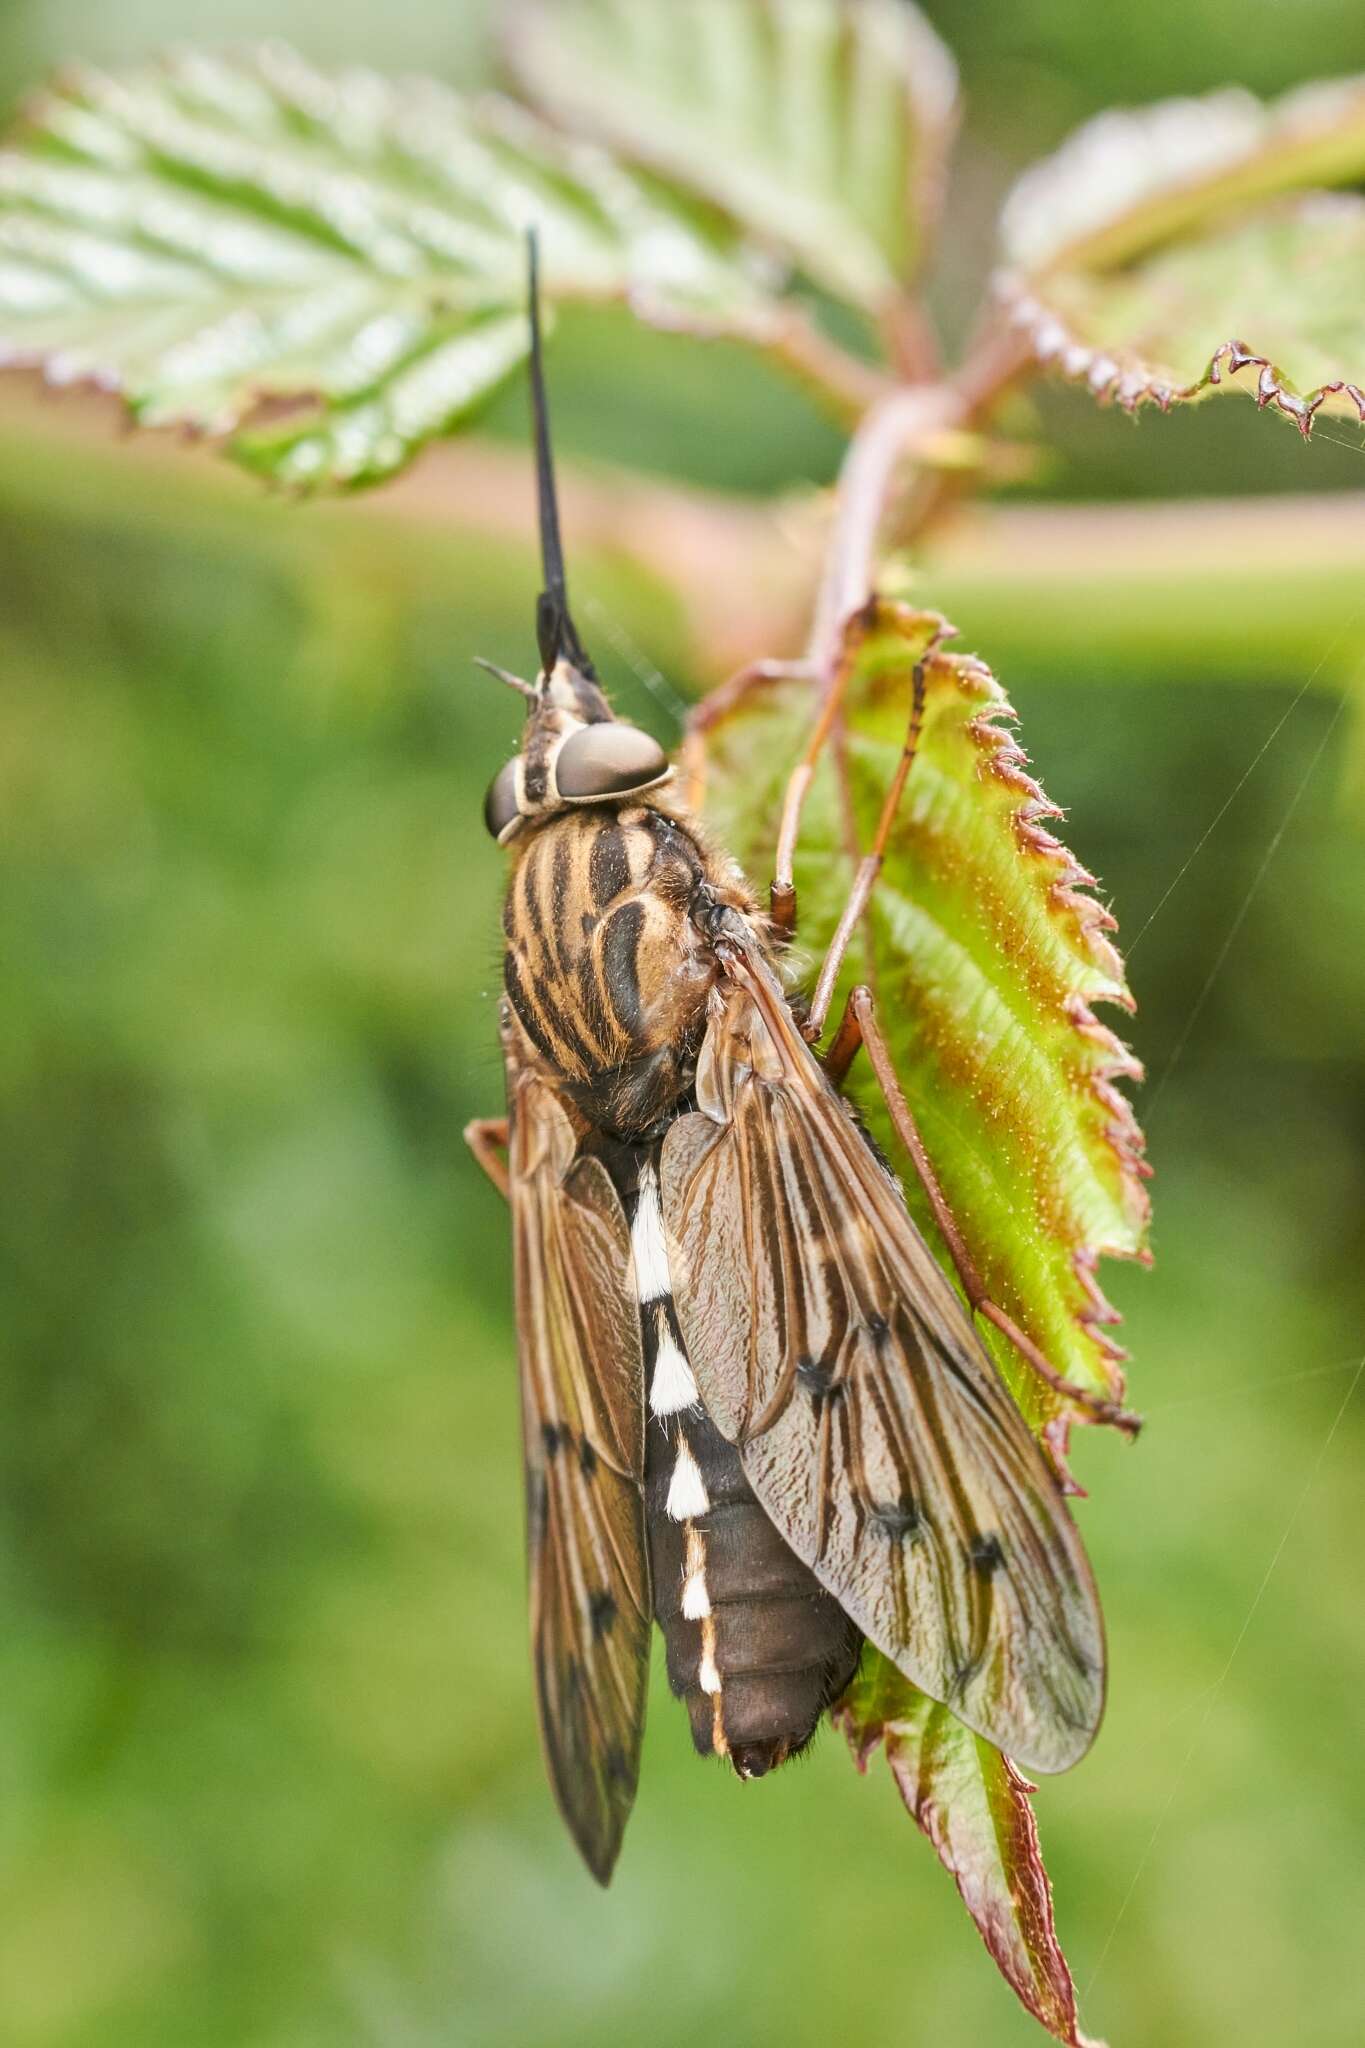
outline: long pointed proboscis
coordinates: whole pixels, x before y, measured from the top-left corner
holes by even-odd
[[[531,374],[538,491],[539,523],[544,585],[539,607],[538,632],[545,669],[550,669],[561,652],[567,655],[584,673],[593,674],[592,665],[582,645],[569,610],[544,368],[540,292],[540,256],[537,232],[528,229],[528,304],[531,344]]]
[[[534,414],[541,552],[546,590],[567,610],[567,589],[550,430],[544,369],[539,276],[539,241],[535,229],[528,230],[529,289],[529,313],[531,340],[531,379]]]

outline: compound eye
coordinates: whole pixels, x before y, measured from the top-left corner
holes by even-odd
[[[513,826],[520,822],[517,785],[518,757],[513,757],[503,767],[490,785],[485,801],[484,819],[489,834],[501,843]]]
[[[555,779],[560,796],[567,801],[588,801],[635,792],[658,782],[668,771],[667,756],[657,742],[638,728],[615,720],[585,727],[571,735],[561,748],[555,761]]]

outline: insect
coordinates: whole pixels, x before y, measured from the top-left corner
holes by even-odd
[[[960,1245],[891,1067],[868,991],[856,989],[823,1057],[817,1051],[843,946],[872,885],[918,737],[925,679],[917,669],[906,746],[872,848],[805,1017],[786,995],[780,957],[797,909],[789,864],[802,780],[795,776],[769,912],[684,805],[662,748],[612,713],[569,611],[548,426],[533,243],[531,262],[532,380],[545,589],[538,600],[536,682],[494,671],[528,701],[523,744],[490,785],[485,822],[511,856],[500,1024],[508,1116],[470,1126],[470,1146],[511,1203],[523,1404],[533,1667],[545,1758],[558,1805],[591,1872],[608,1881],[636,1792],[652,1624],[664,1632],[670,1688],[686,1703],[695,1747],[756,1780],[802,1751],[852,1676],[864,1639],[1023,1767],[1055,1773],[1086,1752],[1103,1713],[1103,1626],[1090,1570],[1056,1475],[1016,1409],[958,1296],[910,1218],[899,1185],[839,1094],[844,1076],[864,1045],[943,1226],[973,1308],[992,1316],[1052,1383],[1085,1404],[991,1302]]]

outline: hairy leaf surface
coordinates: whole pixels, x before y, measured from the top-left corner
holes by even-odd
[[[295,486],[370,482],[401,467],[422,444],[472,411],[527,354],[525,229],[539,228],[548,298],[628,299],[644,317],[764,340],[772,333],[777,308],[753,280],[727,229],[705,227],[598,148],[556,135],[521,109],[492,98],[469,102],[431,81],[389,82],[369,73],[322,74],[277,45],[234,61],[190,54],[134,73],[71,72],[34,105],[0,159],[0,359],[39,365],[56,384],[90,379],[124,393],[140,422],[230,434],[268,402],[290,401],[287,417],[240,435],[237,452],[271,476]]]
[[[1090,891],[1093,885],[1048,828],[1056,816],[1006,729],[1013,715],[1002,690],[981,662],[944,652],[942,618],[882,601],[849,626],[845,726],[812,783],[796,865],[803,953],[812,968],[829,942],[906,737],[916,662],[925,664],[924,724],[880,882],[840,983],[871,982],[900,1077],[949,1202],[989,1288],[1067,1377],[1107,1397],[1122,1392],[1119,1356],[1104,1329],[1114,1319],[1095,1282],[1101,1255],[1144,1257],[1147,1210],[1140,1131],[1117,1083],[1140,1069],[1095,1012],[1097,1003],[1131,1004],[1107,914]],[[905,1803],[952,1876],[998,1967],[1027,2009],[1062,2042],[1084,2048],[1070,1975],[1058,1943],[1027,1785],[1007,1759],[917,1689],[869,1644],[854,1682],[834,1713],[861,1768],[882,1743]],[[817,710],[810,684],[783,680],[749,696],[707,735],[706,809],[721,836],[760,881],[769,862],[786,781]],[[992,1327],[978,1325],[1025,1414],[1061,1457],[1068,1428],[1055,1396]],[[936,1242],[931,1220],[866,1072],[855,1068],[851,1089],[904,1181],[919,1222]]]
[[[796,866],[803,954],[813,965],[830,939],[854,874],[852,835],[866,848],[905,736],[915,660],[926,660],[925,724],[882,876],[841,978],[841,994],[858,979],[872,983],[900,1077],[950,1204],[992,1293],[1068,1378],[1107,1398],[1122,1394],[1119,1355],[1104,1330],[1114,1318],[1094,1279],[1101,1256],[1143,1256],[1147,1211],[1138,1126],[1116,1083],[1140,1070],[1096,1012],[1096,1004],[1131,1005],[1108,914],[1090,891],[1093,883],[1049,829],[1058,812],[1027,773],[1026,759],[1007,731],[1014,713],[984,664],[941,649],[942,619],[885,603],[861,643],[848,697],[846,740],[827,754],[811,789]],[[758,692],[711,733],[706,805],[722,838],[760,881],[769,867],[785,783],[815,713],[809,684],[785,681]],[[991,1330],[987,1337],[1025,1414],[1040,1429],[1058,1417],[1057,1398]],[[867,1072],[856,1066],[851,1086],[898,1169],[905,1167]],[[933,1229],[916,1187],[906,1185],[922,1225]]]
[[[1365,179],[1365,80],[1353,79],[1302,87],[1269,107],[1240,90],[1100,116],[1022,178],[1007,202],[1001,227],[1010,273],[1002,285],[1012,316],[1039,358],[1129,408],[1197,399],[1237,378],[1261,403],[1289,415],[1306,434],[1320,409],[1365,419],[1365,290],[1361,287],[1365,202],[1355,193],[1325,190]]]
[[[514,15],[510,51],[520,79],[547,112],[608,138],[634,158],[720,206],[833,293],[873,312],[891,298],[916,263],[937,210],[945,150],[954,122],[956,72],[952,59],[922,17],[902,0],[524,0]]]

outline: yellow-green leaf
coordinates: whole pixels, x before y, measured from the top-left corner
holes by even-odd
[[[1067,1378],[1106,1400],[1121,1395],[1122,1377],[1095,1271],[1102,1256],[1143,1257],[1147,1210],[1138,1126],[1118,1084],[1139,1070],[1096,1006],[1132,1006],[1106,911],[1051,828],[1058,814],[1035,783],[1009,730],[1014,713],[984,664],[941,649],[942,619],[883,602],[862,640],[847,700],[847,738],[827,753],[811,789],[796,866],[802,955],[813,965],[833,933],[853,876],[850,822],[865,850],[904,739],[916,660],[925,660],[926,700],[922,735],[879,885],[841,977],[841,993],[857,979],[871,982],[903,1085],[952,1210],[992,1294]],[[814,715],[810,685],[783,681],[754,694],[709,734],[706,805],[722,839],[756,875],[770,861],[786,778]],[[993,1329],[986,1337],[1029,1420],[1040,1429],[1059,1417],[1058,1399]],[[855,1065],[850,1085],[889,1156],[905,1166],[867,1072]],[[906,1188],[925,1230],[933,1229],[917,1187]]]
[[[844,722],[811,785],[795,869],[807,981],[830,941],[905,741],[918,664],[925,680],[922,729],[880,880],[839,985],[870,982],[900,1079],[968,1248],[992,1293],[1068,1379],[1107,1399],[1123,1389],[1095,1271],[1102,1255],[1144,1256],[1147,1213],[1140,1132],[1118,1084],[1139,1070],[1096,1011],[1096,1004],[1131,1004],[1107,913],[1051,828],[1056,816],[1008,730],[1013,715],[1001,688],[981,662],[943,650],[944,620],[881,600],[847,628]],[[1025,2007],[1068,2048],[1090,2048],[1079,2029],[1074,1987],[1059,1945],[1027,1785],[1008,1760],[923,1694],[871,1645],[835,1714],[861,1768],[882,1744],[907,1808],[949,1871],[996,1964]],[[818,708],[810,684],[786,679],[752,692],[705,731],[706,809],[720,836],[758,877],[770,856],[786,784]],[[1070,1414],[1019,1355],[988,1326],[982,1331],[1025,1414],[1061,1458]],[[887,1155],[906,1170],[869,1076],[854,1068],[851,1088]],[[907,1178],[907,1194],[923,1228],[935,1235],[920,1189]]]

